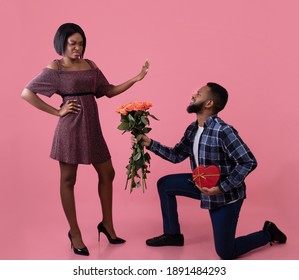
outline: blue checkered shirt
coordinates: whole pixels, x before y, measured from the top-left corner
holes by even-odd
[[[219,207],[236,200],[246,198],[246,186],[244,181],[247,175],[256,168],[257,162],[254,156],[248,147],[239,136],[237,131],[231,126],[222,121],[216,114],[208,118],[204,125],[204,129],[200,138],[199,145],[199,154],[198,159],[199,165],[205,166],[216,165],[220,167],[221,173],[220,179],[217,185],[223,193],[212,196],[208,196],[201,193],[201,208],[213,209]],[[194,140],[198,127],[197,120],[188,126],[180,142],[173,148],[165,146],[154,140],[152,140],[148,149],[159,156],[173,163],[178,163],[190,157],[191,169],[194,170],[196,166],[193,151],[193,146]]]

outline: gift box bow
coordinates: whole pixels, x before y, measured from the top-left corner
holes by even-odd
[[[213,165],[205,167],[206,166],[199,166],[194,169],[192,176],[192,178],[195,183],[197,187],[203,187],[210,188],[214,187],[217,183],[220,177],[220,168],[217,166]]]

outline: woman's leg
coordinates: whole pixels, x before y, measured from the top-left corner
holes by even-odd
[[[112,184],[115,174],[114,168],[113,168],[111,160],[105,161],[107,162],[93,164],[94,167],[98,175],[98,192],[101,203],[102,213],[103,218],[102,221],[104,226],[110,235],[113,240],[117,237],[113,226],[112,207],[112,199],[113,195],[112,188]]]
[[[78,165],[76,164],[69,164],[60,162],[60,192],[62,205],[67,219],[70,227],[70,232],[73,244],[75,248],[81,248],[85,247],[84,243],[83,243],[80,230],[78,225],[76,213],[74,194],[74,186],[76,182],[77,169]]]

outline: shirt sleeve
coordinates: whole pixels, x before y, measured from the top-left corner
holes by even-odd
[[[110,84],[100,69],[97,68],[96,79],[96,90],[95,94],[96,98],[99,98],[106,95],[106,93],[114,87],[114,85]]]
[[[248,147],[240,137],[235,129],[231,127],[226,127],[222,132],[222,146],[224,151],[236,164],[235,168],[231,172],[227,177],[220,185],[220,189],[224,192],[230,191],[233,188],[243,183],[247,175],[256,168],[257,164],[256,159]]]
[[[190,147],[190,140],[188,136],[189,133],[188,128],[185,133],[180,142],[175,145],[176,146],[172,148],[165,146],[154,140],[152,140],[150,146],[147,148],[151,151],[162,158],[169,161],[173,163],[177,163],[181,162],[190,156],[191,152]]]
[[[35,93],[41,94],[45,96],[50,97],[59,90],[59,78],[58,71],[48,68],[44,69],[24,87]]]

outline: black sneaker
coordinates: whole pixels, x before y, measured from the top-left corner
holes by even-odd
[[[270,241],[271,246],[272,244],[272,243],[276,241],[280,243],[286,243],[287,238],[285,234],[277,228],[277,226],[273,223],[269,221],[265,221],[264,225],[263,230],[269,232],[271,240]]]
[[[163,234],[163,235],[146,240],[146,244],[149,246],[153,246],[157,247],[164,246],[183,246],[184,244],[184,238],[183,234]]]

